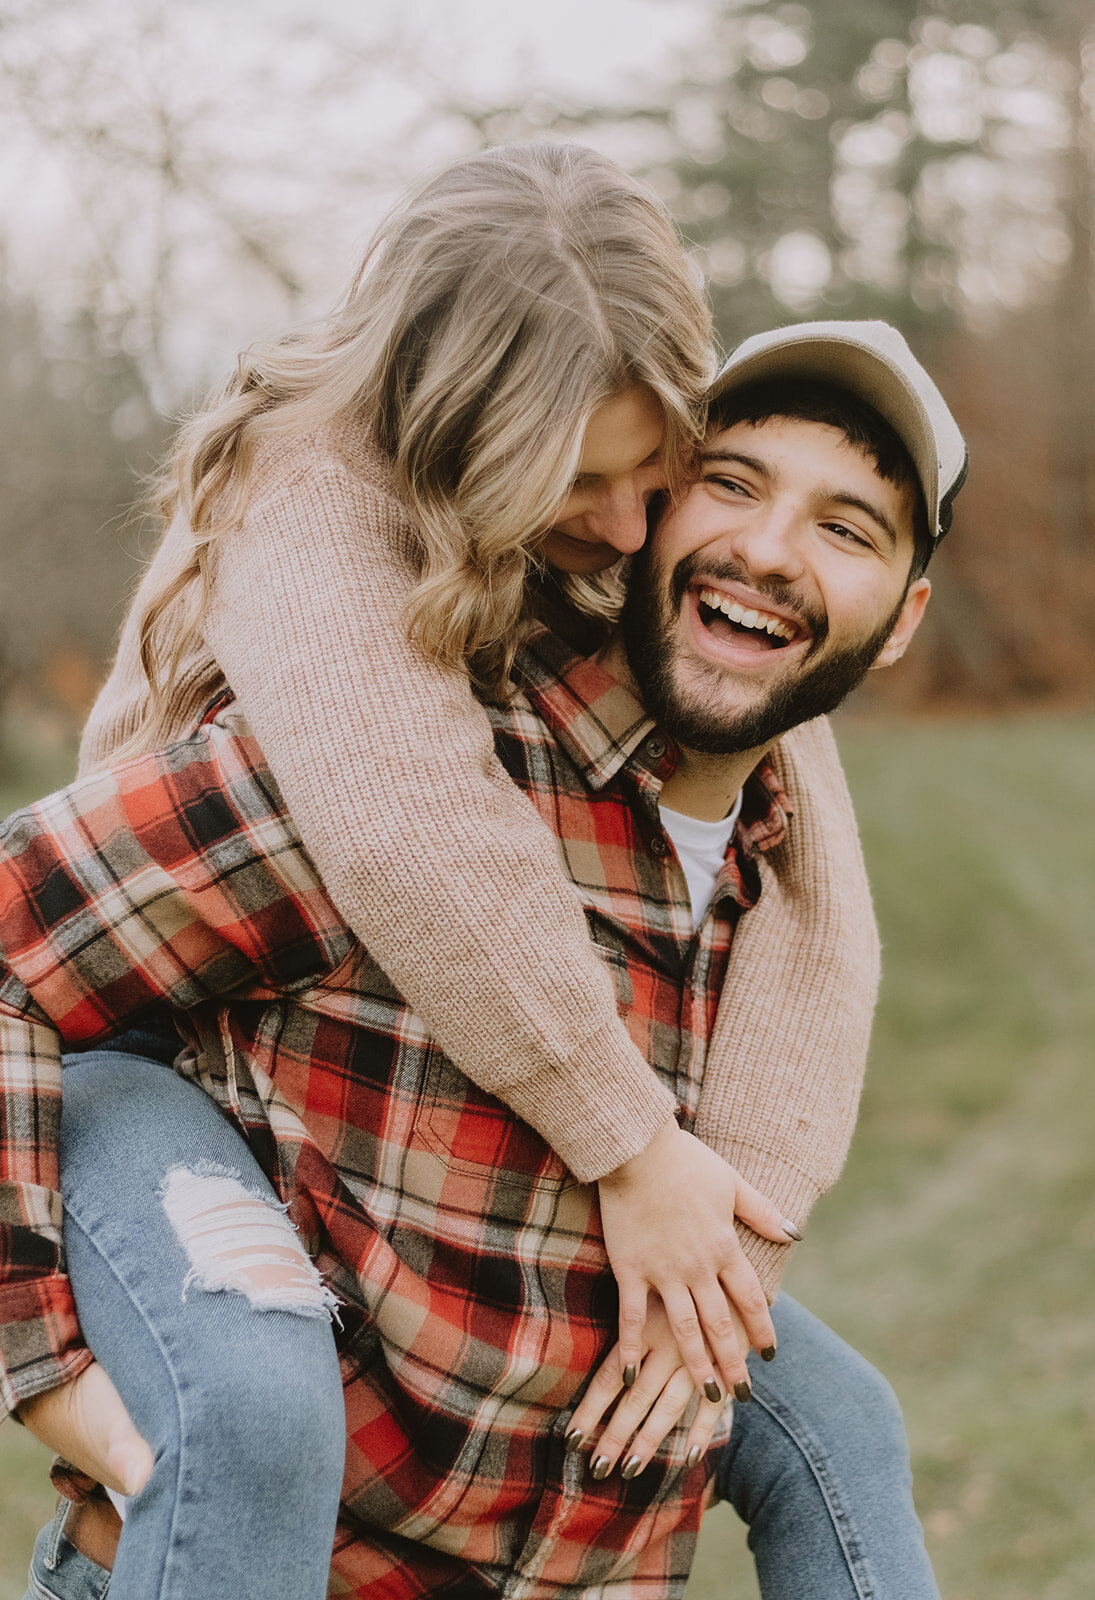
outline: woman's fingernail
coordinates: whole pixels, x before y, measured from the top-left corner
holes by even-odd
[[[686,1459],[686,1464],[688,1468],[693,1468],[699,1463],[702,1453],[700,1445],[694,1445],[688,1452]]]
[[[640,1458],[636,1456],[631,1456],[625,1463],[621,1470],[621,1477],[628,1480],[634,1478],[640,1471],[642,1467],[642,1463]]]
[[[804,1236],[794,1223],[787,1219],[781,1219],[781,1225],[783,1230],[792,1241],[797,1242],[801,1242]]]
[[[752,1397],[752,1392],[750,1384],[744,1380],[734,1385],[734,1396],[737,1401],[743,1403],[749,1402]]]
[[[579,1449],[583,1441],[583,1435],[581,1431],[577,1429],[572,1429],[566,1434],[564,1442],[565,1453],[573,1453]]]
[[[622,1375],[622,1380],[624,1387],[630,1389],[635,1384],[637,1376],[637,1370],[635,1364],[629,1363],[624,1367]]]
[[[590,1470],[592,1477],[597,1480],[603,1480],[608,1476],[610,1469],[610,1463],[608,1458],[600,1454],[592,1461]]]
[[[760,1352],[761,1358],[766,1363],[774,1360],[777,1352],[774,1344],[763,1348]]]
[[[713,1403],[717,1403],[723,1399],[722,1391],[718,1383],[713,1379],[708,1379],[704,1385],[704,1394],[708,1401]]]

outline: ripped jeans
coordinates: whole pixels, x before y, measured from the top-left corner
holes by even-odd
[[[130,1499],[109,1591],[112,1600],[267,1600],[318,1600],[326,1590],[345,1456],[345,1419],[340,1371],[323,1288],[296,1235],[274,1205],[267,1180],[242,1139],[208,1096],[160,1063],[112,1051],[67,1058],[64,1074],[61,1149],[66,1251],[86,1340],[119,1391],[139,1432],[151,1445],[156,1464],[144,1491]],[[64,1559],[70,1548],[39,1539],[30,1593],[83,1598],[87,1587],[65,1587]],[[234,1231],[241,1223],[249,1227],[248,1249]]]
[[[343,1472],[345,1429],[339,1366],[321,1287],[270,1199],[269,1184],[236,1131],[206,1095],[164,1065],[114,1050],[69,1059],[64,1072],[62,1158],[66,1246],[85,1335],[156,1455],[151,1480],[130,1502],[112,1577],[73,1549],[64,1536],[64,1509],[36,1543],[29,1594],[35,1600],[105,1600],[161,1600],[323,1600]],[[939,1600],[913,1507],[903,1422],[892,1392],[877,1372],[811,1314],[781,1294],[773,1309],[780,1355],[769,1367],[749,1359],[755,1401],[739,1407],[716,1473],[717,1491],[748,1524],[763,1600]],[[242,1249],[230,1225],[252,1218],[265,1236]]]

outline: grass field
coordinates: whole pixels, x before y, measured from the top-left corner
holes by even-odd
[[[904,725],[895,731],[844,722],[840,736],[859,810],[885,940],[884,991],[860,1129],[847,1173],[811,1223],[809,1237],[789,1271],[789,1288],[881,1366],[899,1390],[909,1423],[922,1514],[945,1600],[1089,1600],[1095,1592],[1095,1231],[1095,827],[1095,722],[1087,717]],[[33,1442],[9,1425],[0,1436],[0,1600],[17,1600],[32,1530],[50,1507]],[[757,1592],[740,1524],[722,1507],[709,1518],[688,1600],[753,1600]],[[0,794],[14,805],[26,780],[9,774]]]

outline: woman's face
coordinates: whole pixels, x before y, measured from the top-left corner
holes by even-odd
[[[547,563],[564,572],[582,574],[598,572],[641,547],[646,535],[646,507],[653,494],[667,486],[661,453],[665,430],[663,408],[651,388],[635,383],[596,408],[585,431],[578,474],[541,548]]]

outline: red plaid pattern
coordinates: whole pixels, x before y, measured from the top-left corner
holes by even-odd
[[[80,782],[10,820],[0,834],[0,1237],[3,1251],[0,1387],[6,1407],[75,1372],[85,1360],[61,1260],[55,1145],[62,1045],[100,1041],[152,1004],[174,1007],[187,1047],[176,1066],[215,1097],[247,1138],[344,1308],[340,1339],[347,1385],[348,1465],[331,1595],[504,1594],[512,1600],[596,1594],[648,1598],[682,1593],[707,1480],[704,1466],[686,1470],[680,1429],[638,1479],[595,1482],[562,1446],[571,1406],[614,1337],[615,1291],[603,1252],[595,1189],[577,1184],[536,1133],[451,1066],[328,901],[243,720],[229,705],[182,744]],[[743,819],[700,933],[693,937],[686,883],[658,820],[657,796],[675,756],[628,691],[545,633],[522,652],[520,695],[491,713],[499,756],[554,830],[635,1039],[678,1098],[686,1127],[696,1112],[706,1048],[736,917],[759,891],[751,855],[782,838],[786,805],[767,770],[750,783]]]

